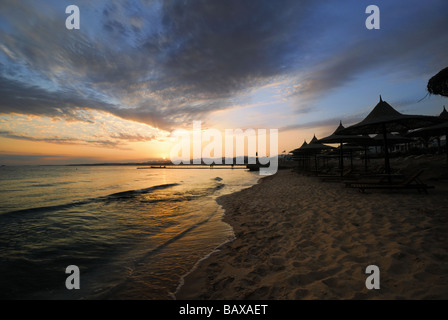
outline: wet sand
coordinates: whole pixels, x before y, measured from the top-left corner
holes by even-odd
[[[273,176],[262,178],[258,184],[250,188],[220,198],[219,202],[225,210],[224,220],[233,227],[236,239],[232,242],[223,245],[215,252],[198,264],[197,268],[185,277],[185,283],[176,294],[176,299],[236,299],[268,299],[281,300],[304,299],[448,299],[448,174],[444,158],[437,157],[397,159],[392,162],[393,167],[401,166],[405,173],[420,167],[426,169],[421,180],[436,187],[425,194],[412,190],[391,191],[372,190],[362,195],[357,189],[347,188],[341,183],[323,182],[317,177],[303,175],[291,170],[282,170]],[[365,272],[368,265],[378,265],[380,272],[380,289],[367,290],[365,283],[368,276]]]

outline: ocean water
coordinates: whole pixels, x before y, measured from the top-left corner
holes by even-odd
[[[201,259],[209,254],[221,244],[234,238],[232,227],[222,221],[223,209],[216,203],[216,198],[251,186],[261,177],[256,173],[241,169],[142,169],[132,166],[0,166],[0,299],[171,299],[182,278]],[[68,265],[77,265],[80,271],[80,289],[67,290],[65,283],[68,276],[65,272]]]

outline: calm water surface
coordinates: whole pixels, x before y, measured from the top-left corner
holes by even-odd
[[[221,221],[223,210],[216,202],[217,197],[249,187],[257,182],[260,177],[257,173],[239,169],[139,169],[133,166],[7,166],[0,169],[0,299],[169,299],[179,284],[181,277],[189,271],[197,261],[211,252],[220,244],[233,238],[232,228]],[[68,290],[65,286],[65,267],[76,264],[80,270],[80,290]]]

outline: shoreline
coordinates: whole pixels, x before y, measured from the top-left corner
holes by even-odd
[[[225,211],[223,221],[231,225],[236,239],[221,245],[207,257],[199,261],[194,269],[182,278],[184,283],[175,294],[176,300],[244,300],[261,299],[284,300],[307,299],[448,299],[448,247],[446,240],[448,229],[448,200],[445,196],[448,186],[447,174],[441,175],[440,168],[426,166],[426,174],[422,180],[436,186],[427,195],[411,190],[394,192],[374,191],[363,194],[339,184],[321,182],[318,178],[303,176],[290,170],[281,170],[274,175],[261,178],[254,186],[216,199]],[[367,265],[378,265],[381,272],[381,290],[368,290],[365,285]]]
[[[185,274],[181,276],[178,284],[175,291],[167,295],[173,299],[173,300],[177,300],[177,296],[180,292],[186,290],[184,289],[185,283],[185,279],[188,277],[198,269],[202,263],[211,257],[215,253],[219,252],[222,247],[236,240],[236,238],[233,226],[228,222],[225,221],[226,210],[219,202],[219,198],[235,194],[233,193],[227,195],[221,196],[216,199],[217,204],[220,205],[224,212],[221,218],[221,221],[229,226],[232,230],[233,238],[226,241],[220,244],[213,250],[197,261],[189,271]],[[244,190],[249,189],[258,184],[264,179],[270,176],[266,176],[258,179],[256,183],[251,186],[235,192],[236,193],[240,192]]]

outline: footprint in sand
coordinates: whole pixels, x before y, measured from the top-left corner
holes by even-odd
[[[263,264],[259,265],[253,271],[249,273],[249,276],[259,277],[263,277],[267,275],[268,275],[269,271],[269,267]]]
[[[294,298],[300,300],[300,299],[304,299],[308,296],[309,292],[309,290],[303,289],[297,289],[294,293]]]
[[[269,261],[268,263],[272,271],[280,271],[285,269],[284,263],[285,265],[285,259],[281,257],[272,257]]]
[[[244,299],[249,300],[263,300],[267,299],[269,292],[270,288],[265,286],[260,288],[259,288],[248,294],[244,297]]]

